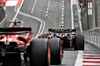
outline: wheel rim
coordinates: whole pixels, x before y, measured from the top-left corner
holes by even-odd
[[[62,54],[63,56],[62,51],[61,39],[60,41],[60,62],[62,62]]]
[[[50,46],[48,46],[48,66],[50,66]]]
[[[60,62],[62,62],[62,49],[60,45]]]

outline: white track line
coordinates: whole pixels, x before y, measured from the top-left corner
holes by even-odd
[[[62,11],[62,15],[64,12],[65,11]]]
[[[32,8],[31,13],[33,13],[35,8],[35,6],[37,2],[37,0],[35,0],[35,1]]]
[[[83,56],[83,51],[78,51],[77,60],[76,58],[75,66],[82,66]]]
[[[32,18],[40,22],[40,25],[39,30],[36,36],[37,37],[42,34],[45,28],[45,21],[44,21],[41,19],[37,17],[29,15],[30,14],[26,14],[22,12],[19,12],[19,14]]]
[[[100,61],[100,59],[95,59],[97,60],[93,59],[92,60],[90,59],[83,59],[83,61]]]
[[[41,19],[37,17],[29,15],[29,14],[24,13],[20,11],[18,13],[25,16],[32,18],[40,22],[40,26],[37,34],[35,37],[37,38],[38,36],[42,34],[45,28],[45,21],[44,21]],[[14,10],[16,11],[15,12],[17,12],[17,11],[18,10],[16,6]],[[23,1],[24,3],[24,0]]]
[[[62,17],[62,22],[64,19],[64,17]]]
[[[73,3],[72,5],[73,0],[71,0],[71,19],[72,25],[72,29],[74,29],[74,20],[73,9]]]
[[[37,1],[38,0],[35,0],[34,5],[35,6]]]
[[[47,8],[47,12],[49,9],[50,8]]]
[[[64,25],[64,0],[62,0],[62,20],[61,24]]]
[[[64,14],[62,14],[62,17],[64,17]]]
[[[48,2],[46,13],[46,16],[48,16],[50,4],[50,0]]]
[[[48,13],[48,11],[45,12]]]
[[[14,17],[12,21],[15,21],[16,17],[17,17],[20,10],[23,4],[24,0],[23,0],[21,4],[21,6],[19,6]],[[12,27],[13,23],[12,24],[11,22],[10,27]],[[15,6],[15,8],[16,8],[16,7]]]
[[[50,0],[48,1],[50,4]]]
[[[64,7],[64,3],[62,3],[62,7]]]
[[[64,0],[62,1],[64,4]]]
[[[64,8],[61,9],[64,10]]]
[[[62,21],[62,24],[64,24],[64,21]]]
[[[95,65],[93,66],[97,65],[100,65],[100,63],[83,63],[83,65]]]
[[[30,12],[33,13],[33,10]]]
[[[49,8],[51,6],[48,5],[47,7]]]
[[[86,55],[100,55],[100,54],[83,54]]]
[[[48,16],[48,14],[45,15]]]
[[[34,8],[34,6],[32,9],[33,12]]]

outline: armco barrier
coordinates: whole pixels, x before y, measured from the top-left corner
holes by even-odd
[[[85,39],[85,42],[91,43],[90,44],[95,46],[96,47],[100,49],[100,29],[94,29],[94,30],[86,32],[85,32],[81,35],[84,35]]]

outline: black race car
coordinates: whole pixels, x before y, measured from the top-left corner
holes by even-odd
[[[42,38],[46,38],[50,39],[55,38],[59,38],[61,42],[63,48],[74,48],[74,50],[84,50],[84,36],[80,35],[81,34],[77,35],[76,34],[76,29],[64,29],[62,26],[58,29],[49,29],[48,31],[49,33],[41,35],[40,37]],[[51,33],[50,34],[50,32],[51,32]]]
[[[49,32],[53,32],[52,38],[60,38],[62,46],[65,48],[74,48],[76,50],[84,50],[84,36],[80,35],[76,35],[76,29],[49,29]]]

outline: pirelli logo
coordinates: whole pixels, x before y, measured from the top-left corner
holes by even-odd
[[[20,6],[22,2],[22,0],[3,0],[0,4],[0,6]]]

